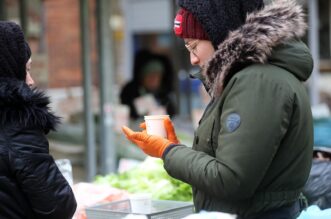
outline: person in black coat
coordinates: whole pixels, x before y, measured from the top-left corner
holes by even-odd
[[[133,74],[133,79],[126,84],[121,91],[120,96],[121,103],[130,107],[130,118],[135,120],[147,114],[154,113],[149,111],[152,108],[160,107],[164,108],[164,111],[171,116],[175,114],[176,110],[173,102],[173,69],[171,63],[167,56],[152,53],[148,50],[139,50],[135,56]],[[153,100],[146,98],[146,101],[141,104],[137,104],[137,99],[144,97],[153,97]]]
[[[21,219],[37,218],[58,219],[66,219],[72,217],[76,209],[77,204],[72,189],[56,165],[53,158],[49,153],[49,145],[46,135],[50,130],[54,130],[59,122],[59,118],[50,112],[49,105],[49,98],[35,88],[32,88],[34,82],[30,74],[31,62],[31,51],[25,39],[21,28],[16,24],[12,22],[0,21],[0,218]]]
[[[306,196],[309,205],[317,205],[321,209],[327,209],[331,208],[331,183],[330,185],[331,177],[331,146],[322,146],[320,147],[316,146],[314,148],[312,165],[308,180],[304,188],[303,194]]]

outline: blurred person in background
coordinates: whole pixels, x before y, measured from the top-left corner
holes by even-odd
[[[59,117],[52,114],[49,109],[49,99],[44,94],[33,87],[34,82],[30,74],[31,68],[31,51],[25,39],[21,28],[16,24],[12,22],[0,21],[0,134],[0,218],[21,219],[33,218],[62,219],[71,218],[76,210],[76,201],[71,188],[59,170],[49,152],[49,146],[46,135],[50,130],[54,130],[59,121]]]
[[[134,66],[133,79],[124,86],[120,94],[121,103],[129,106],[130,110],[130,118],[135,120],[142,117],[147,114],[164,114],[175,115],[175,107],[173,101],[173,88],[172,84],[173,71],[172,66],[169,60],[165,55],[154,54],[147,50],[140,50],[135,54]]]
[[[126,137],[137,145],[150,156],[162,158],[164,162],[164,167],[170,175],[191,185],[193,190],[193,198],[196,211],[218,211],[237,215],[239,219],[295,219],[306,206],[303,202],[302,191],[309,175],[313,145],[313,123],[309,98],[303,82],[307,80],[311,74],[313,66],[312,58],[308,48],[300,39],[305,33],[306,25],[302,8],[293,0],[279,0],[265,6],[261,0],[178,0],[180,8],[175,18],[174,29],[176,36],[184,39],[185,45],[189,52],[191,64],[201,67],[202,72],[194,76],[201,78],[212,99],[206,108],[195,134],[192,148],[179,143],[172,122],[166,118],[164,122],[168,137],[164,138],[147,134],[145,130],[137,132],[123,126]],[[145,123],[140,126],[145,128]]]
[[[312,166],[309,177],[304,189],[304,195],[307,197],[309,205],[317,205],[321,209],[326,209],[331,208],[331,183],[330,185],[331,179],[331,146],[329,147],[315,147],[314,149]]]

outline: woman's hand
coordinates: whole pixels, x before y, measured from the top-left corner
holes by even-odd
[[[167,139],[172,142],[178,144],[181,142],[179,141],[175,132],[175,131],[172,121],[171,122],[170,118],[165,118],[164,120],[164,124],[166,131],[167,135]],[[146,130],[146,123],[144,122],[140,124],[140,128],[143,128],[141,129]]]
[[[129,128],[125,126],[122,127],[122,129],[127,138],[132,142],[137,145],[147,154],[154,157],[161,158],[166,148],[172,144],[178,144],[179,142],[175,133],[173,125],[170,119],[166,118],[164,121],[165,128],[167,133],[167,138],[160,137],[155,135],[148,135],[146,131],[146,124],[144,123],[140,124],[140,127],[144,130],[140,132],[135,132]]]

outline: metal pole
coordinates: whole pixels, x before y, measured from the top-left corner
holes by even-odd
[[[132,71],[133,73],[134,58],[133,33],[132,29],[132,25],[128,13],[128,8],[130,8],[130,0],[121,0],[120,2],[123,9],[123,11],[125,19],[124,38],[124,57],[126,65],[124,67],[124,74],[125,74],[123,78],[128,81],[133,78]]]
[[[19,9],[20,21],[20,25],[23,31],[25,36],[26,36],[27,32],[28,17],[26,16],[28,16],[27,11],[28,1],[24,0],[20,0],[19,3]]]
[[[41,27],[38,50],[37,52],[40,53],[45,53],[46,51],[46,19],[46,14],[45,5],[42,1],[41,6],[41,12],[40,10],[41,16],[41,22],[40,29]]]
[[[319,18],[318,1],[316,0],[309,0],[308,2],[309,14],[308,12],[309,33],[308,37],[309,39],[309,45],[313,58],[314,62],[314,66],[312,74],[309,81],[310,91],[310,95],[311,103],[313,106],[318,104],[319,102],[318,79],[319,81],[319,43],[318,45],[319,39],[319,28],[318,30],[319,22]]]
[[[83,80],[84,92],[84,110],[85,132],[85,138],[86,150],[85,149],[86,157],[86,163],[85,163],[87,171],[87,181],[92,181],[96,173],[96,151],[94,131],[94,124],[91,100],[92,83],[91,76],[91,66],[89,56],[90,52],[89,39],[89,21],[88,16],[89,18],[88,11],[89,9],[88,0],[80,0],[80,19],[81,37],[82,59]]]
[[[330,30],[329,35],[330,49],[329,47],[330,51],[330,56],[331,54],[331,0],[329,0],[329,32]]]
[[[114,110],[113,97],[114,79],[113,74],[114,70],[113,65],[112,54],[112,50],[110,42],[112,42],[111,38],[109,22],[110,0],[97,0],[97,21],[98,41],[99,67],[100,89],[100,147],[101,169],[101,174],[107,174],[116,171],[116,143],[114,133],[114,129],[113,108]]]
[[[6,13],[6,5],[5,0],[0,0],[0,20],[6,20],[6,16],[7,18]]]

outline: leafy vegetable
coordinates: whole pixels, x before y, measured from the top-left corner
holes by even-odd
[[[111,174],[104,176],[96,176],[96,183],[107,184],[113,187],[125,190],[131,193],[151,193],[154,199],[167,200],[188,201],[192,201],[192,191],[190,185],[175,179],[169,176],[163,167],[163,160],[149,157],[137,167],[128,171],[118,174]]]

